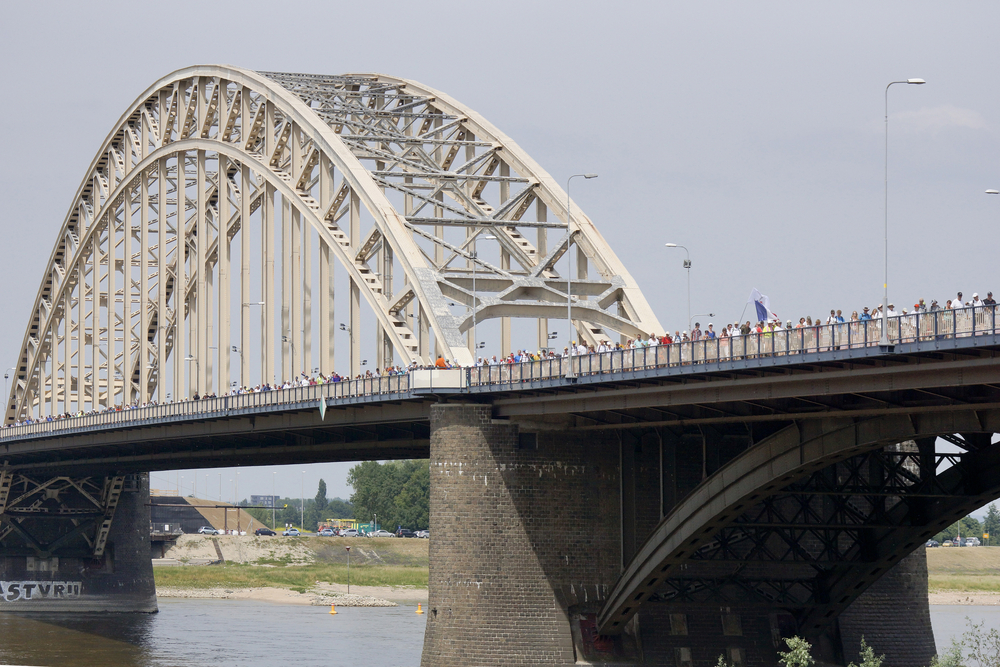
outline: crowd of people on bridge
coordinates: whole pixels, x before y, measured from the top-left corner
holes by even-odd
[[[550,348],[533,352],[523,349],[500,356],[477,357],[473,367],[492,367],[548,360],[554,361],[570,356],[579,357],[618,351],[632,350],[716,339],[720,340],[753,335],[771,337],[782,331],[803,329],[816,332],[825,327],[833,328],[837,325],[875,321],[876,327],[883,316],[882,305],[853,311],[848,318],[842,310],[831,309],[829,317],[800,317],[797,324],[788,319],[784,324],[776,315],[767,320],[728,323],[717,328],[710,321],[703,330],[697,321],[691,330],[649,334],[614,343],[604,339],[589,345],[575,341],[560,352]],[[415,360],[408,365],[395,365],[359,373],[353,378],[333,372],[327,375],[317,371],[312,375],[302,372],[291,380],[236,387],[222,396],[251,394],[349,381],[359,381],[406,375],[415,369],[426,368],[446,369],[463,367],[458,359],[449,360],[439,355],[434,363],[425,367]],[[954,299],[948,299],[942,307],[936,299],[928,304],[922,298],[910,308],[897,312],[893,303],[889,303],[884,315],[889,318],[908,318],[914,315],[964,309],[973,314],[981,314],[997,307],[991,291],[982,300],[976,292],[967,301],[959,291]],[[201,396],[196,391],[192,397],[176,400],[136,402],[38,417],[28,417],[0,427],[5,428],[150,407],[220,397],[214,392]],[[876,336],[868,339],[870,344],[877,344]]]

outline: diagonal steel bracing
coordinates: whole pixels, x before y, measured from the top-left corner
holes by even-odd
[[[91,164],[60,231],[29,320],[6,415],[6,421],[230,390],[230,386],[289,379],[304,371],[333,372],[334,334],[341,322],[348,335],[350,376],[362,372],[362,335],[375,341],[375,366],[431,361],[436,354],[471,363],[476,322],[500,318],[503,347],[509,347],[511,318],[538,319],[538,347],[547,345],[547,320],[564,314],[568,282],[556,263],[573,249],[579,261],[572,283],[573,318],[578,337],[591,342],[615,332],[631,336],[662,330],[632,278],[579,206],[568,221],[565,193],[541,167],[481,116],[446,95],[411,81],[375,74],[328,76],[253,72],[219,65],[182,69],[151,85],[119,119]],[[347,307],[335,309],[337,292],[346,296]]]

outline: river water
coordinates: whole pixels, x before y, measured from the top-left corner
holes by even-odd
[[[155,667],[214,667],[218,665],[270,666],[284,662],[302,667],[352,665],[362,664],[366,667],[403,667],[419,665],[426,617],[415,613],[415,605],[392,608],[340,608],[334,617],[326,607],[278,605],[253,601],[160,599],[160,613],[151,615],[28,615],[0,614],[0,665],[84,666],[101,665]],[[1000,607],[932,605],[931,611],[936,641],[940,650],[966,630],[966,615],[976,622],[986,621],[988,627],[1000,627]]]

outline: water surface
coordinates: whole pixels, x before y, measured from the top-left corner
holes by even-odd
[[[57,666],[112,665],[126,667],[212,667],[223,665],[269,666],[284,663],[305,667],[321,666],[407,667],[419,665],[426,616],[416,615],[414,605],[394,608],[340,608],[337,615],[331,616],[327,607],[279,605],[256,601],[159,599],[159,614],[83,615],[30,615],[0,614],[0,664]],[[935,639],[940,652],[967,630],[967,616],[977,623],[985,621],[987,627],[1000,627],[1000,607],[949,605],[932,605],[931,610]]]
[[[415,614],[416,606],[389,608],[339,608],[337,616],[330,616],[328,607],[268,604],[257,601],[213,600],[177,600],[160,598],[158,614],[28,615],[0,614],[0,664],[57,666],[96,665],[167,667],[214,667],[218,665],[271,666],[285,662],[303,667],[348,665],[370,667],[406,667],[419,665],[426,616]]]

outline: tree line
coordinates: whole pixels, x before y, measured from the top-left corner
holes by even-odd
[[[357,519],[361,521],[372,521],[377,514],[378,525],[393,532],[399,527],[415,530],[429,529],[429,511],[430,477],[428,460],[405,460],[382,463],[371,461],[363,462],[351,468],[346,482],[355,490],[350,499]]]
[[[303,529],[311,531],[316,529],[318,523],[333,519],[355,519],[362,523],[370,523],[377,517],[378,525],[393,532],[399,527],[415,530],[429,529],[430,476],[428,460],[405,460],[388,462],[366,461],[353,466],[349,472],[347,481],[354,491],[348,502],[339,498],[327,499],[327,486],[324,480],[319,481],[316,497],[305,499]],[[251,509],[246,499],[238,504],[263,525],[282,528],[287,524],[299,526],[303,508],[301,498],[280,498],[276,504],[274,522],[277,526],[272,526],[272,511],[268,509]]]
[[[988,507],[986,515],[982,522],[970,515],[961,519],[936,535],[933,539],[939,542],[946,540],[951,540],[960,535],[963,540],[967,537],[976,537],[982,539],[983,534],[990,534],[989,544],[1000,544],[1000,512],[995,503],[991,503]]]

